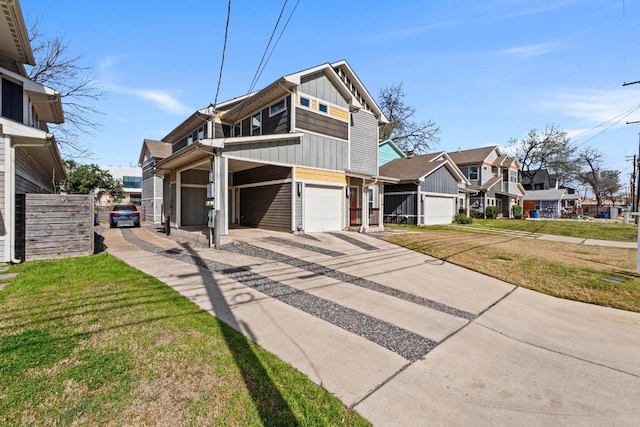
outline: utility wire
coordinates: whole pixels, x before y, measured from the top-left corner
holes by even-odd
[[[261,68],[263,66],[263,62],[266,65],[265,59],[270,46],[274,36],[276,32],[285,9],[287,4],[288,0],[285,0],[279,15],[268,42],[266,46],[259,64],[257,68],[252,81],[249,88],[248,93],[252,92],[258,80]]]
[[[640,105],[635,105],[637,106],[632,107],[628,110],[620,114],[597,125],[592,128],[582,132],[581,133],[574,136],[573,139],[578,138],[583,135],[593,131],[605,125],[610,122],[619,118],[621,118],[615,122],[618,123],[623,119],[635,111],[639,108],[640,108]]]
[[[602,130],[593,136],[589,138],[577,145],[577,147],[581,146],[592,140],[611,128],[617,124],[637,110],[640,109],[640,105],[637,105],[631,109],[626,112],[622,114],[620,118]]]
[[[225,32],[222,52],[222,56],[220,68],[219,73],[219,77],[217,85],[216,92],[213,105],[214,109],[217,105],[217,103],[221,82],[224,64],[226,48],[228,39],[228,34],[230,18],[231,6],[231,0],[228,0],[227,16],[225,28]]]

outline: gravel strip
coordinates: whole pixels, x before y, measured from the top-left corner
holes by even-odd
[[[361,248],[365,250],[370,251],[378,250],[379,248],[376,247],[351,237],[344,234],[333,232],[329,232],[328,234]]]
[[[274,236],[270,236],[263,239],[265,240],[272,241],[278,243],[284,244],[298,248],[326,255],[333,257],[340,257],[346,255],[340,252],[334,251],[303,243],[297,242],[283,238],[278,237]]]
[[[458,317],[468,320],[474,319],[475,315],[471,313],[419,296],[390,287],[365,279],[345,273],[314,263],[309,262],[273,251],[245,243],[230,243],[221,248],[227,251],[275,261],[308,271],[314,274],[329,277],[333,279],[367,289],[433,309]]]
[[[390,350],[413,362],[421,359],[439,343],[402,328],[336,303],[316,296],[257,274],[245,267],[238,267],[210,260],[203,259],[196,255],[174,250],[165,250],[141,239],[131,230],[122,229],[124,239],[146,251],[182,262],[189,263],[210,271],[219,273],[233,280],[289,305],[366,339]]]

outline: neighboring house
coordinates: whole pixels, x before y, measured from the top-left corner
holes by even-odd
[[[525,191],[536,190],[542,190],[557,189],[558,187],[557,176],[554,174],[550,174],[547,169],[539,169],[541,170],[532,171],[527,174],[521,172],[520,177],[522,185]]]
[[[127,167],[105,166],[100,166],[101,169],[110,173],[112,177],[120,182],[123,188],[123,199],[119,200],[113,200],[109,194],[103,195],[98,201],[98,206],[110,206],[116,203],[141,205],[142,201],[142,170],[138,167]]]
[[[520,166],[517,158],[506,156],[501,153],[498,146],[490,146],[481,148],[452,152],[448,153],[450,157],[463,173],[470,183],[467,188],[475,192],[470,198],[470,208],[473,215],[483,216],[487,206],[498,206],[498,216],[508,217],[512,215],[512,205],[522,205],[522,199],[526,192],[519,181],[520,171]]]
[[[388,139],[379,143],[379,167],[393,160],[400,158],[406,158],[406,156],[402,150],[390,139]]]
[[[528,191],[523,200],[523,204],[524,214],[533,217],[538,216],[542,218],[556,218],[572,216],[577,216],[582,214],[581,198],[579,194],[569,193],[567,189],[554,189],[536,190]],[[536,210],[536,214],[531,212]]]
[[[16,262],[16,232],[20,230],[16,222],[16,196],[29,193],[55,193],[59,182],[66,179],[66,173],[53,135],[49,133],[47,123],[62,123],[64,119],[60,94],[54,90],[28,79],[24,65],[36,65],[20,6],[17,0],[0,0],[0,83],[1,87],[0,120],[0,261],[5,262]]]
[[[469,183],[463,174],[446,152],[440,152],[407,158],[401,158],[391,161],[380,167],[380,175],[396,179],[397,183],[386,183],[384,189],[384,223],[422,225],[451,224],[455,214],[466,206],[464,189]]]
[[[163,214],[163,176],[159,176],[154,174],[153,170],[157,162],[171,155],[172,153],[172,144],[162,142],[148,139],[144,139],[138,164],[142,169],[142,207],[145,214],[144,220],[149,222],[160,223],[164,221]]]
[[[378,174],[378,126],[388,121],[378,105],[345,60],[321,65],[281,77],[263,89],[195,112],[161,140],[172,145],[172,154],[155,164],[154,174],[164,176],[164,216],[170,216],[170,229],[211,227],[220,224],[217,234],[224,237],[232,226],[258,227],[289,231],[303,230],[307,232],[339,230],[354,226],[364,231],[381,228],[382,220],[381,204],[383,183]]]

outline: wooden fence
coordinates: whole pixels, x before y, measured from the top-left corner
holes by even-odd
[[[60,258],[90,255],[94,253],[94,201],[92,195],[29,194],[16,195],[16,255],[24,261]]]

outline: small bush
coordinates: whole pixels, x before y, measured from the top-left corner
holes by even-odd
[[[496,206],[487,206],[486,209],[485,214],[486,212],[486,217],[489,218],[495,219],[497,217],[498,211],[498,207]]]
[[[519,205],[513,205],[512,208],[512,213],[514,218],[517,219],[521,219],[523,215],[522,207]]]
[[[471,224],[473,220],[472,218],[464,214],[456,214],[454,217],[454,223],[459,224]]]

